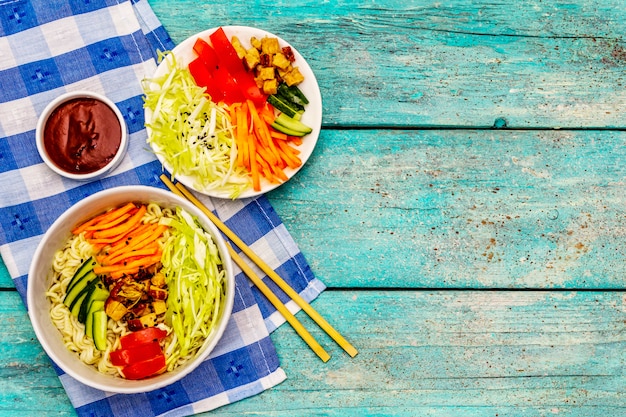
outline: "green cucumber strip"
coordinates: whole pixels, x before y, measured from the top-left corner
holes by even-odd
[[[66,293],[69,293],[74,285],[83,277],[89,272],[92,271],[96,264],[95,258],[90,257],[77,269],[74,275],[67,286]]]
[[[95,346],[98,350],[102,351],[106,350],[107,340],[107,326],[108,318],[104,310],[100,310],[92,312],[93,319],[92,337]]]
[[[286,128],[292,131],[301,132],[302,134],[306,134],[311,132],[313,128],[311,128],[300,121],[290,117],[283,113],[281,113],[276,117],[275,122],[276,124],[281,125]]]
[[[92,281],[96,279],[97,275],[92,270],[87,273],[79,280],[75,284],[70,290],[66,292],[66,295],[64,299],[64,304],[71,309],[73,304],[78,297]]]
[[[290,106],[289,103],[281,99],[281,97],[274,95],[270,95],[267,99],[268,103],[269,103],[280,112],[285,114],[290,117],[294,117],[298,114],[298,110]]]
[[[93,313],[97,311],[104,311],[104,306],[105,302],[100,300],[95,300],[90,303],[88,310],[87,317],[85,323],[85,333],[88,337],[93,338],[93,317],[94,317]]]
[[[286,134],[286,135],[293,136],[301,137],[306,135],[307,133],[290,129],[282,125],[275,122],[270,125],[276,130]]]
[[[86,298],[82,301],[78,315],[78,321],[84,324],[87,318],[88,310],[92,302],[98,300],[103,301],[107,299],[109,295],[109,292],[106,288],[100,277],[98,277],[93,287],[89,292]]]

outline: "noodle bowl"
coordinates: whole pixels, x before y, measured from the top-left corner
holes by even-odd
[[[79,202],[59,217],[44,236],[35,253],[29,273],[27,293],[29,312],[37,336],[46,352],[59,367],[76,379],[95,388],[106,391],[128,393],[149,391],[171,384],[190,372],[206,358],[217,343],[224,331],[232,309],[234,294],[234,281],[232,266],[225,242],[215,227],[205,215],[188,201],[169,192],[157,188],[140,186],[125,186],[103,191]],[[111,365],[108,357],[110,352],[118,347],[120,336],[129,332],[127,324],[109,319],[107,331],[107,350],[97,350],[85,333],[85,328],[63,303],[69,281],[84,261],[94,254],[94,247],[81,235],[72,235],[71,230],[78,224],[95,215],[128,202],[145,203],[149,209],[144,216],[144,221],[156,221],[179,209],[183,210],[195,217],[214,242],[214,249],[221,260],[220,273],[223,273],[223,297],[219,298],[215,306],[215,328],[209,333],[203,335],[199,348],[190,350],[183,355],[176,356],[172,343],[176,338],[170,328],[164,344],[170,359],[165,373],[139,381],[125,379],[120,376],[119,368]]]

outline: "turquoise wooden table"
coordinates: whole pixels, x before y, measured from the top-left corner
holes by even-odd
[[[150,0],[151,6],[177,44],[196,32],[223,24],[256,26],[286,38],[305,56],[318,78],[323,99],[323,130],[312,158],[294,179],[268,196],[319,278],[329,286],[313,305],[359,349],[359,355],[351,359],[301,313],[299,317],[334,357],[326,364],[318,360],[289,326],[282,326],[272,335],[288,380],[262,394],[216,410],[210,415],[319,416],[622,416],[626,415],[626,88],[626,11],[622,0],[592,1],[588,0],[493,2],[458,0],[443,2],[409,1],[252,1]],[[75,412],[35,337],[19,296],[3,268],[1,281],[0,416],[71,416]]]

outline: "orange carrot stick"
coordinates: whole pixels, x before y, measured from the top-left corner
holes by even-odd
[[[276,141],[282,158],[287,164],[290,168],[295,169],[302,165],[301,160],[294,151],[298,151],[291,147],[283,141]]]
[[[147,231],[136,237],[134,237],[130,240],[124,241],[129,243],[121,243],[115,247],[110,250],[106,259],[109,260],[115,257],[121,253],[126,252],[132,250],[137,250],[142,248],[151,243],[162,236],[163,232],[167,230],[167,226],[163,225],[157,225],[157,227],[153,229]]]
[[[93,225],[97,223],[104,223],[112,221],[113,219],[126,213],[135,208],[135,204],[131,202],[119,208],[108,211],[97,216],[75,228],[72,232],[74,234],[78,234],[85,230],[88,227]]]
[[[279,181],[275,178],[275,177],[269,165],[261,156],[262,155],[257,154],[257,162],[259,165],[259,169],[262,174],[270,183],[275,183]]]
[[[122,252],[118,254],[114,257],[103,260],[100,264],[104,266],[117,264],[122,261],[129,258],[139,257],[153,255],[160,251],[160,247],[156,243],[153,245],[149,245],[140,249]]]
[[[119,224],[128,219],[131,215],[132,214],[126,213],[125,213],[120,216],[111,220],[110,222],[106,223],[104,223],[101,221],[93,225],[89,226],[84,229],[87,231],[95,231],[104,229],[108,229]]]
[[[107,251],[108,254],[119,248],[124,247],[128,245],[135,239],[145,233],[155,231],[159,224],[152,224],[148,223],[146,224],[140,224],[130,230],[124,235],[120,237],[115,237],[113,242],[110,242],[110,247]],[[90,242],[96,241],[94,238]],[[103,241],[107,239],[102,239]]]
[[[257,149],[255,141],[254,135],[249,135],[248,139],[250,166],[250,170],[252,178],[253,186],[254,191],[260,191],[260,184],[259,169],[257,163]]]
[[[274,129],[270,129],[269,131],[272,138],[282,140],[288,140],[289,137],[285,133],[279,132]]]
[[[100,230],[94,233],[94,238],[105,238],[114,236],[118,236],[125,233],[140,222],[147,209],[146,205],[141,205],[137,211],[124,223],[109,229]]]
[[[157,254],[152,256],[145,256],[131,262],[125,263],[121,265],[121,268],[119,264],[104,266],[96,266],[93,270],[97,275],[109,273],[113,272],[122,268],[127,269],[136,268],[147,268],[161,261],[161,254]]]
[[[247,106],[244,102],[244,104],[238,108],[237,115],[237,134],[238,140],[241,145],[241,160],[240,164],[250,170],[250,153],[248,141],[248,129],[247,116],[246,114],[247,110]]]
[[[270,163],[274,165],[279,158],[276,150],[270,135],[266,122],[261,119],[254,105],[251,100],[248,100],[248,105],[249,109],[255,128],[259,142],[263,144],[271,153],[273,160],[268,160],[269,164]]]
[[[292,143],[294,145],[298,146],[302,144],[302,138],[300,137],[294,136],[290,136],[290,143]]]
[[[132,275],[138,273],[139,269],[140,268],[137,267],[133,268],[129,268],[119,269],[115,271],[109,273],[109,275],[112,279],[116,280],[121,278],[126,275]]]

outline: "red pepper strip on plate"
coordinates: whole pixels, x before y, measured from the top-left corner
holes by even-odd
[[[188,68],[197,85],[206,88],[206,93],[210,96],[212,100],[218,102],[223,99],[224,94],[215,81],[211,73],[201,58],[199,57],[189,63]]]
[[[245,70],[242,60],[238,56],[236,51],[221,26],[209,36],[212,45],[217,55],[220,64],[226,68],[228,72],[235,80],[241,91],[244,95],[246,99],[250,99],[257,105],[263,105],[267,97],[260,89],[256,83],[253,74]]]
[[[190,63],[188,67],[194,79],[199,86],[203,87],[207,87],[207,92],[210,96],[213,102],[218,103],[222,101],[228,104],[238,103],[246,100],[240,87],[224,65],[221,64],[215,50],[207,42],[200,38],[195,41],[193,48],[198,57]]]
[[[126,379],[135,380],[142,379],[160,373],[166,369],[166,362],[165,355],[161,354],[150,359],[144,360],[127,366],[122,369],[122,373]]]
[[[219,66],[219,59],[216,52],[211,45],[201,38],[197,38],[194,44],[193,49],[198,56],[203,61],[207,68],[211,73]]]
[[[163,354],[162,348],[157,340],[152,342],[143,344],[132,348],[124,349],[119,349],[110,353],[110,360],[112,365],[117,366],[124,366],[150,359]]]

